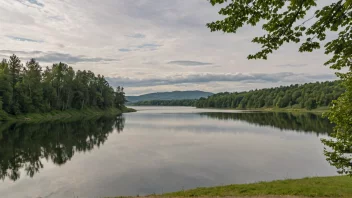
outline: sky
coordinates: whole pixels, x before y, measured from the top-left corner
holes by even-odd
[[[43,66],[49,66],[60,61],[68,64],[76,70],[90,70],[97,74],[101,74],[106,77],[112,86],[123,86],[127,95],[137,95],[154,92],[181,90],[202,90],[216,93],[226,91],[232,92],[301,83],[331,80],[336,79],[334,72],[322,64],[329,59],[322,49],[311,53],[298,53],[298,44],[287,44],[270,56],[268,60],[247,60],[247,56],[258,51],[260,46],[251,42],[252,38],[264,34],[260,26],[256,27],[245,26],[236,34],[225,34],[221,32],[210,32],[205,24],[221,18],[218,14],[219,6],[214,7],[206,0],[48,0],[0,0],[0,58],[6,58],[15,53],[24,63],[33,57]]]

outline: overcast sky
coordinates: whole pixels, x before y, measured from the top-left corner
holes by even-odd
[[[104,74],[113,86],[121,85],[125,87],[127,95],[137,95],[151,92],[181,90],[200,90],[213,92],[230,91],[237,91],[307,82],[323,81],[335,79],[334,71],[322,65],[328,58],[321,50],[313,53],[298,53],[298,46],[294,44],[286,45],[273,55],[269,56],[269,60],[246,60],[247,55],[256,52],[261,47],[250,42],[254,36],[259,36],[263,33],[260,27],[245,27],[236,34],[211,33],[204,24],[220,18],[217,13],[219,7],[214,7],[206,0],[27,0],[0,0],[0,58],[7,58],[14,53],[20,57],[24,62],[33,57],[37,59],[44,67],[60,61],[65,62],[77,70],[90,70],[97,74]]]

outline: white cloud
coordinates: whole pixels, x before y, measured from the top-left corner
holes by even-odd
[[[135,33],[137,34],[127,35],[126,34],[127,37],[136,38],[145,38],[146,36],[145,35],[140,33]]]
[[[206,28],[205,23],[218,19],[218,7],[212,7],[208,1],[200,0],[176,0],[172,1],[158,0],[99,0],[78,0],[74,1],[66,0],[20,0],[14,1],[0,0],[0,45],[2,50],[23,52],[20,56],[26,58],[31,54],[25,52],[41,51],[47,55],[40,60],[48,61],[48,55],[56,53],[55,60],[67,61],[76,69],[88,69],[109,77],[128,77],[132,79],[163,79],[179,74],[184,76],[223,73],[233,74],[238,73],[258,73],[270,75],[288,72],[303,73],[310,75],[333,75],[332,71],[322,66],[327,58],[322,51],[304,54],[297,53],[297,44],[286,45],[275,54],[270,56],[268,61],[248,61],[246,58],[248,54],[256,52],[261,47],[250,42],[253,37],[263,34],[260,27],[244,27],[236,35],[217,32],[212,33]],[[169,91],[173,89],[205,89],[213,92],[240,87],[244,89],[267,86],[278,86],[281,82],[265,82],[254,84],[246,82],[237,82],[235,86],[229,82],[219,81],[215,83],[189,84],[185,87],[181,84],[163,85],[152,86],[140,84],[141,88],[127,88],[126,93],[136,93],[148,90]],[[187,65],[193,65],[197,62],[202,63],[212,63],[212,66],[181,67]],[[7,53],[0,52],[0,57],[6,57]],[[77,58],[86,58],[86,62],[73,58]],[[100,63],[104,60],[116,60],[120,61],[111,61]],[[168,64],[173,61],[179,65]],[[328,78],[319,78],[319,80],[328,80]],[[27,42],[29,41],[43,41],[41,42]]]
[[[170,61],[166,64],[171,64],[185,66],[199,66],[212,65],[212,63],[202,62],[197,61],[183,60],[178,60],[176,61]]]

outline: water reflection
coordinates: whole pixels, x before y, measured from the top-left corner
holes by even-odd
[[[313,132],[319,134],[324,134],[332,132],[333,126],[328,119],[324,118],[323,119],[321,115],[317,115],[312,113],[300,113],[296,114],[281,112],[257,112],[235,113],[213,112],[204,112],[199,115],[214,119],[225,120],[234,120],[243,121],[260,126],[269,126],[281,129],[282,130],[293,130],[299,132]]]
[[[0,179],[8,178],[14,181],[20,178],[20,172],[25,173],[29,176],[32,177],[44,167],[41,159],[49,160],[56,165],[63,165],[73,157],[76,152],[84,152],[89,151],[104,144],[108,138],[109,134],[115,130],[119,133],[123,130],[125,120],[122,116],[115,118],[101,118],[97,120],[88,120],[66,123],[17,124],[3,123],[0,126]]]
[[[112,197],[122,195],[136,196],[175,191],[191,188],[282,179],[287,178],[299,178],[311,176],[328,176],[336,174],[336,169],[326,162],[320,137],[326,136],[320,134],[331,131],[330,125],[318,116],[309,114],[251,113],[235,111],[223,111],[223,113],[208,113],[222,110],[186,108],[135,107],[141,111],[124,115],[126,124],[124,118],[91,120],[67,123],[27,124],[0,124],[0,177],[5,180],[0,185],[0,198],[27,197],[48,197],[52,198],[71,197]],[[118,134],[122,129],[124,133]],[[315,133],[319,133],[319,137]]]

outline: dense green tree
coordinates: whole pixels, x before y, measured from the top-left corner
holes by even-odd
[[[339,97],[345,90],[340,81],[335,81],[333,82],[325,82],[307,83],[303,85],[298,85],[284,86],[273,88],[243,92],[227,93],[229,92],[214,94],[206,99],[202,98],[196,102],[196,107],[201,108],[236,108],[240,109],[263,108],[304,108],[311,110],[320,107],[327,107],[331,102]],[[324,98],[322,103],[317,102],[320,98]],[[331,90],[335,90],[332,93]]]
[[[12,96],[11,113],[15,114],[19,114],[20,112],[20,107],[19,103],[20,97],[20,91],[19,93],[20,85],[21,84],[17,83],[21,81],[21,75],[23,71],[23,66],[20,60],[16,55],[12,55],[9,60],[8,67],[9,65],[9,74],[11,81],[10,81],[12,89]]]
[[[57,95],[55,89],[53,85],[53,76],[52,69],[48,67],[46,67],[46,69],[43,74],[42,84],[43,90],[43,95],[45,110],[51,110],[55,108],[57,99]]]
[[[305,103],[305,105],[306,109],[311,110],[316,108],[317,106],[316,100],[315,100],[311,98],[309,98]]]
[[[352,118],[352,73],[348,72],[347,74],[340,74],[347,89],[345,93],[340,97],[332,103],[331,111],[327,115],[330,120],[337,125],[336,126],[334,132],[330,135],[333,139],[323,139],[324,144],[333,149],[325,149],[324,151],[327,158],[330,163],[339,169],[339,173],[352,175],[352,168],[351,170],[352,162]]]
[[[59,110],[63,111],[71,108],[80,109],[94,107],[104,109],[113,107],[122,109],[126,100],[123,87],[118,87],[115,92],[103,76],[97,75],[90,71],[79,71],[75,72],[73,68],[63,63],[53,64],[53,67],[48,67],[43,71],[41,66],[33,59],[26,63],[25,68],[21,63],[20,59],[16,55],[12,55],[9,60],[3,60],[0,64],[0,94],[2,110],[9,114],[13,114],[46,112],[54,110]]]
[[[13,90],[11,85],[11,81],[9,68],[8,65],[7,60],[4,59],[0,64],[0,97],[2,97],[3,109],[4,110],[8,112],[10,112],[12,103],[12,94]]]
[[[23,82],[22,82],[27,96],[30,104],[26,104],[29,106],[27,112],[33,112],[38,111],[43,109],[42,105],[43,101],[43,90],[41,85],[42,75],[41,73],[42,69],[40,66],[38,62],[37,62],[33,59],[30,60],[30,61],[26,63],[26,67],[24,70],[24,75]]]
[[[227,92],[215,94],[206,98],[201,98],[198,100],[160,100],[142,101],[134,103],[131,105],[144,106],[195,106],[199,108],[230,108],[241,109],[264,108],[304,108],[311,110],[320,107],[327,107],[331,102],[339,97],[345,90],[340,81],[335,81],[333,82],[325,82],[307,83],[303,85],[298,85],[284,86],[273,88],[258,90],[254,90],[246,92],[239,92],[231,93]],[[322,98],[323,102],[318,102]]]
[[[125,97],[124,89],[125,88],[118,86],[115,92],[115,97],[114,102],[117,107],[121,108],[121,105],[124,105],[127,101]]]

